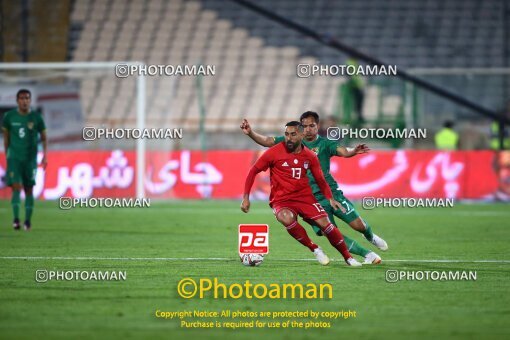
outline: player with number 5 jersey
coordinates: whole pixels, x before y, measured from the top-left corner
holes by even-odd
[[[16,97],[18,106],[16,109],[9,111],[4,114],[2,125],[4,137],[4,145],[7,166],[6,179],[7,185],[12,187],[12,194],[11,203],[14,217],[13,226],[14,230],[20,230],[20,224],[19,214],[21,202],[20,194],[22,189],[25,191],[25,215],[24,230],[31,230],[31,218],[34,206],[33,188],[35,184],[37,169],[37,157],[39,134],[43,145],[43,157],[41,163],[45,169],[47,163],[46,154],[47,150],[46,127],[41,114],[30,109],[31,99],[31,94],[29,90],[25,89],[21,89],[17,93]]]
[[[329,259],[324,253],[308,236],[305,230],[297,221],[298,216],[308,220],[314,220],[331,243],[342,255],[349,266],[362,266],[350,254],[345,244],[342,234],[329,220],[327,214],[314,197],[306,174],[309,169],[323,194],[336,209],[344,209],[339,202],[333,199],[333,195],[323,175],[318,158],[313,152],[302,145],[303,133],[303,127],[298,121],[286,123],[285,140],[272,147],[262,155],[251,169],[246,179],[243,202],[240,209],[247,214],[250,206],[249,195],[256,175],[260,172],[270,169],[271,191],[269,201],[277,220],[285,226],[290,235],[313,252],[319,262],[324,265],[329,264]]]

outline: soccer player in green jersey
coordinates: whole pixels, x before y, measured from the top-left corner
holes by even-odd
[[[4,147],[6,155],[7,170],[6,175],[7,185],[12,187],[12,197],[11,201],[14,217],[13,226],[15,231],[20,229],[20,197],[22,187],[25,193],[25,216],[24,229],[28,231],[31,227],[31,218],[34,206],[33,188],[35,181],[37,170],[37,156],[38,134],[40,134],[43,147],[43,156],[41,164],[45,169],[47,165],[47,148],[46,127],[40,113],[35,112],[30,110],[31,98],[30,90],[22,89],[17,92],[16,100],[18,105],[17,109],[12,110],[5,113],[2,124],[4,136]]]
[[[336,141],[329,140],[318,135],[319,114],[311,111],[307,111],[301,115],[300,121],[304,128],[305,136],[302,143],[317,154],[325,177],[331,189],[334,194],[334,198],[344,206],[346,212],[343,212],[339,209],[334,210],[323,196],[317,185],[314,178],[308,174],[313,193],[318,201],[328,213],[330,221],[336,225],[334,221],[334,216],[336,216],[348,224],[355,230],[363,234],[365,238],[377,247],[384,251],[388,249],[387,243],[381,238],[373,233],[371,227],[359,215],[351,201],[344,196],[337,183],[330,173],[330,159],[335,156],[344,157],[352,157],[356,155],[365,153],[369,151],[368,147],[364,144],[357,145],[355,148],[348,148],[338,145]],[[284,137],[270,137],[259,134],[252,130],[250,125],[245,118],[240,126],[244,133],[260,145],[270,147],[284,140]],[[345,241],[351,253],[365,257],[365,263],[376,264],[381,262],[381,258],[375,253],[363,247],[357,242],[344,235]],[[313,227],[318,236],[322,235],[320,228],[314,225],[313,221],[305,221]]]

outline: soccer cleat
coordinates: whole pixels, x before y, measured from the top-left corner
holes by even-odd
[[[14,219],[13,224],[13,229],[16,230],[20,230],[20,224],[19,219]]]
[[[313,252],[316,258],[321,265],[328,265],[330,261],[330,260],[320,247],[317,247]]]
[[[347,265],[355,267],[360,267],[363,265],[360,263],[355,259],[351,257],[346,260]]]
[[[371,242],[374,245],[381,250],[384,251],[388,250],[388,246],[385,240],[384,240],[375,234],[373,234],[373,238]]]
[[[382,261],[381,257],[374,252],[369,252],[365,257],[363,264],[380,264]]]
[[[26,231],[30,231],[31,229],[31,222],[29,221],[25,221],[24,224],[24,230]]]

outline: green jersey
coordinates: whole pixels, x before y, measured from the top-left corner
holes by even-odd
[[[7,151],[6,149],[7,159],[15,159],[24,161],[36,159],[37,154],[38,134],[46,129],[45,124],[40,113],[31,111],[26,114],[21,114],[15,109],[5,113],[1,127],[9,132],[9,146]]]
[[[319,160],[322,171],[327,182],[333,192],[337,190],[338,185],[333,177],[330,172],[330,158],[337,155],[337,149],[338,145],[337,141],[329,140],[318,135],[316,140],[312,142],[308,142],[304,138],[302,143],[316,154]],[[321,192],[319,187],[310,171],[308,171],[307,174],[314,194]],[[274,138],[275,144],[279,143],[285,140],[285,137],[279,136]]]

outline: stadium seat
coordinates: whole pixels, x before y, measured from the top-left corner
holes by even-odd
[[[138,60],[153,64],[194,64],[199,62],[216,65],[217,73],[211,82],[203,81],[208,113],[212,121],[223,117],[236,122],[246,115],[271,127],[271,113],[282,120],[294,118],[303,108],[318,107],[331,113],[337,102],[338,85],[345,80],[340,77],[315,77],[306,82],[296,77],[296,64],[339,64],[345,62],[345,56],[279,26],[229,2],[208,0],[194,1],[175,1],[151,0],[146,2],[138,1],[75,0],[71,13],[71,23],[78,31],[72,52],[72,61]],[[281,1],[259,0],[260,5],[277,11],[299,22],[308,22],[312,28],[332,34],[341,40],[403,67],[408,66],[411,59],[416,66],[448,66],[452,63],[469,67],[498,66],[500,53],[494,46],[494,41],[501,41],[503,34],[498,25],[492,25],[491,21],[497,20],[500,6],[490,1],[481,3],[471,0],[456,4],[438,1],[419,2],[369,1],[369,11],[360,3],[344,0],[311,5],[307,0]],[[192,124],[198,113],[196,92],[193,83],[181,77],[173,82],[155,82],[151,91],[157,99],[150,107],[155,110],[154,115],[163,121],[185,120],[192,130],[199,127]],[[115,117],[123,116],[117,108],[122,108],[134,98],[134,82],[121,84],[117,90],[120,97],[104,98],[97,105],[92,93],[101,87],[100,80],[91,80],[82,90],[85,109],[103,110],[103,112],[86,112],[87,117],[97,117],[111,114]],[[487,91],[475,92],[468,86],[453,82],[450,77],[442,83],[473,95],[483,103],[491,97],[504,95],[504,91],[497,91],[499,84],[486,85]],[[463,22],[476,10],[492,20],[479,21],[474,36],[468,31],[458,33],[455,47],[448,38],[459,24],[470,26],[470,21]],[[364,113],[367,118],[376,116],[379,97],[376,87],[368,87],[365,98]],[[395,95],[384,99],[383,108],[390,114],[394,114],[402,99]],[[458,50],[457,46],[469,46],[470,43],[488,45],[482,53],[466,50]],[[172,118],[163,118],[165,104],[172,102]],[[271,107],[271,112],[261,116],[262,107]],[[159,98],[172,93],[176,97],[166,101]],[[222,129],[237,128],[237,124],[228,123]],[[193,119],[186,120],[185,114],[190,114]],[[438,29],[433,31],[430,22]]]

